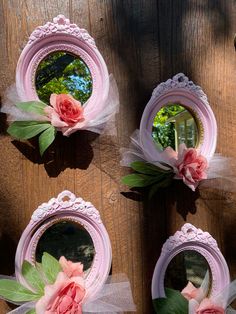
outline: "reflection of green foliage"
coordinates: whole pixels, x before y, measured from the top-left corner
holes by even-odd
[[[154,119],[153,126],[152,135],[156,143],[159,148],[165,148],[169,146],[175,149],[175,127],[173,122],[167,122],[168,119],[175,116],[179,113],[185,110],[186,109],[182,106],[178,104],[168,104],[168,106],[163,107],[156,115]]]
[[[78,100],[83,104],[86,102],[91,95],[92,91],[92,79],[91,74],[86,64],[78,57],[65,52],[56,52],[52,53],[40,63],[36,73],[36,80],[35,82],[38,95],[40,99],[46,103],[49,103],[50,94],[55,93],[60,94],[62,93],[67,94],[71,94],[74,98]]]

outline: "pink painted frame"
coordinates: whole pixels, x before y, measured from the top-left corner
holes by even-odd
[[[181,231],[178,231],[166,241],[162,248],[161,255],[156,264],[152,280],[152,299],[160,298],[165,297],[164,284],[164,279],[166,270],[171,260],[179,253],[185,250],[193,250],[199,253],[204,256],[208,263],[210,267],[212,276],[212,286],[211,290],[210,297],[213,297],[217,295],[230,283],[230,279],[229,270],[226,262],[223,256],[218,247],[216,240],[207,232],[203,232],[203,231],[188,223],[187,223],[182,227]]]
[[[143,113],[140,125],[140,137],[142,145],[145,149],[144,150],[155,153],[158,161],[158,153],[155,144],[149,145],[145,139],[146,138],[145,134],[152,132],[153,121],[157,112],[166,104],[176,102],[181,104],[192,112],[202,128],[202,138],[198,148],[202,155],[204,155],[209,161],[214,154],[216,148],[217,136],[217,126],[214,114],[208,102],[206,95],[201,88],[188,79],[183,73],[179,73],[172,78],[158,85],[154,90],[152,96]]]
[[[102,111],[108,95],[109,87],[109,77],[107,67],[103,58],[97,48],[94,40],[85,29],[81,29],[75,24],[71,24],[69,19],[62,15],[59,15],[53,19],[53,22],[48,22],[43,26],[37,27],[30,36],[29,40],[21,54],[17,65],[16,74],[16,85],[19,96],[22,101],[39,100],[37,94],[35,86],[35,73],[40,62],[49,54],[55,51],[66,51],[78,56],[86,63],[90,70],[93,81],[93,88],[91,96],[83,106],[84,107],[88,107],[90,115],[89,119],[94,119],[98,113]]]
[[[15,271],[17,280],[26,286],[28,286],[21,273],[22,261],[27,260],[33,264],[35,261],[35,254],[37,243],[41,235],[47,228],[61,219],[70,220],[77,222],[87,230],[93,241],[95,249],[95,255],[93,263],[90,270],[86,275],[85,280],[85,285],[87,292],[87,298],[90,299],[98,292],[106,281],[110,271],[112,258],[111,246],[108,234],[102,222],[98,211],[90,202],[86,202],[81,198],[77,198],[74,194],[69,191],[64,191],[57,196],[57,198],[53,198],[48,202],[41,205],[35,210],[28,225],[22,235],[18,244],[15,260]]]

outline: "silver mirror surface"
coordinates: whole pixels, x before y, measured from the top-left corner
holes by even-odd
[[[84,266],[84,271],[85,271],[91,268],[94,259],[95,253],[95,248],[91,237],[88,232],[83,226],[76,222],[64,220],[55,223],[48,228],[41,236],[37,244],[36,251],[36,261],[41,263],[42,256],[45,251],[50,254],[59,260],[60,257],[63,256],[67,259],[73,262],[81,262]]]
[[[204,284],[204,291],[206,288],[206,297],[210,294],[211,290],[212,280],[211,270],[207,261],[201,254],[196,251],[192,250],[186,250],[179,253],[172,259],[168,265],[165,275],[164,282],[164,287],[171,288],[176,290],[181,291],[187,286],[190,281],[195,288],[201,288]]]

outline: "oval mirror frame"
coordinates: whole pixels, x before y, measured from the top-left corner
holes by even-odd
[[[57,51],[64,51],[79,57],[83,60],[88,67],[92,77],[93,85],[91,97],[84,103],[83,107],[88,106],[91,112],[91,119],[95,118],[99,112],[101,112],[105,104],[109,90],[109,77],[107,67],[103,58],[97,48],[94,40],[85,29],[81,29],[75,24],[71,24],[69,19],[68,19],[63,15],[59,15],[53,19],[53,22],[47,22],[45,25],[37,27],[30,36],[28,42],[22,52],[18,61],[16,72],[16,83],[17,91],[22,102],[26,101],[39,100],[36,90],[35,83],[35,77],[38,66],[42,60],[51,53]]]
[[[22,235],[18,244],[15,261],[15,271],[17,280],[26,286],[28,286],[21,273],[22,264],[25,259],[34,264],[37,244],[41,236],[49,227],[57,222],[63,220],[76,222],[86,229],[93,241],[95,249],[95,256],[90,271],[86,274],[85,283],[88,299],[94,296],[100,289],[106,281],[110,271],[112,258],[112,254],[110,240],[107,232],[102,222],[98,211],[90,202],[86,202],[81,198],[77,198],[74,194],[69,191],[64,191],[57,196],[57,198],[52,198],[48,203],[44,203],[35,210],[28,225]]]
[[[183,73],[179,73],[172,78],[158,85],[153,91],[152,96],[145,108],[142,117],[140,125],[140,137],[141,143],[144,148],[144,151],[152,152],[158,157],[159,153],[153,140],[153,145],[146,141],[146,132],[152,134],[153,122],[158,111],[164,106],[173,103],[177,103],[181,105],[191,112],[198,124],[198,128],[200,133],[200,139],[198,147],[201,152],[209,161],[214,154],[216,148],[217,136],[217,126],[214,114],[208,102],[206,94],[203,91],[200,86],[196,85],[186,77]]]
[[[186,250],[192,250],[197,252],[205,258],[209,265],[211,272],[212,283],[211,288],[210,297],[214,297],[224,289],[230,282],[229,270],[226,262],[218,247],[216,240],[207,232],[205,232],[188,223],[186,223],[181,229],[181,231],[178,231],[165,242],[162,248],[161,255],[156,264],[152,280],[152,299],[165,297],[164,284],[165,273],[170,262],[177,254]]]

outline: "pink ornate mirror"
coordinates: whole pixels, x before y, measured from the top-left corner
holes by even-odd
[[[37,27],[30,36],[29,40],[21,54],[18,63],[16,73],[16,80],[17,90],[21,101],[25,101],[40,100],[46,103],[49,103],[49,98],[52,93],[61,94],[70,94],[75,99],[79,101],[90,114],[89,118],[93,120],[104,108],[109,89],[109,79],[107,67],[102,57],[97,48],[94,40],[85,29],[81,29],[75,24],[71,24],[69,19],[62,15],[58,15],[52,22],[47,22],[45,25]]]
[[[190,290],[195,291],[201,289],[204,294],[201,298],[208,297],[214,297],[220,293],[230,282],[229,270],[225,260],[217,245],[217,243],[210,234],[199,229],[188,223],[182,227],[181,231],[178,231],[166,241],[162,248],[161,256],[160,257],[156,264],[152,280],[152,300],[165,297],[165,288],[176,290],[183,293],[183,289],[190,284],[191,288]]]
[[[36,28],[30,36],[28,41],[19,58],[16,71],[16,83],[8,88],[5,94],[1,112],[7,113],[7,118],[10,123],[7,132],[16,139],[26,141],[38,135],[39,151],[41,157],[55,140],[58,131],[67,137],[78,131],[85,130],[99,134],[104,133],[111,135],[116,135],[115,116],[119,109],[119,94],[115,79],[112,74],[108,75],[107,67],[100,53],[97,48],[94,40],[85,29],[80,28],[62,15],[58,15],[52,22],[48,22],[44,25]],[[109,121],[109,127],[106,126]]]
[[[17,248],[15,264],[16,266],[16,278],[27,287],[27,283],[21,273],[23,260],[27,260],[33,264],[40,262],[44,251],[58,259],[62,256],[73,262],[80,262],[84,265],[85,277],[85,283],[88,299],[95,295],[104,284],[109,274],[110,270],[112,257],[110,241],[106,230],[102,222],[98,211],[90,202],[86,202],[82,199],[77,197],[72,193],[67,190],[59,194],[57,198],[52,198],[48,203],[44,203],[35,210],[28,225],[22,235]]]
[[[185,144],[187,148],[193,147],[198,149],[201,153],[209,161],[214,154],[216,146],[217,134],[217,127],[215,118],[208,102],[207,97],[201,88],[188,79],[184,74],[180,73],[172,78],[158,85],[154,90],[151,98],[144,110],[140,126],[140,146],[151,155],[155,155],[157,160],[162,160],[161,156],[162,152],[165,148],[170,147],[177,151],[180,144]],[[147,141],[147,134],[152,134],[153,142]],[[158,153],[161,157],[158,158]]]
[[[201,181],[225,176],[221,166],[226,159],[223,157],[213,156],[216,148],[217,132],[217,127],[215,117],[205,94],[200,87],[196,85],[183,74],[179,73],[172,78],[158,85],[154,90],[151,98],[145,108],[140,125],[140,129],[135,131],[131,136],[131,141],[128,149],[122,149],[122,156],[121,165],[131,167],[136,173],[122,177],[122,182],[132,188],[140,188],[150,187],[149,192],[150,199],[161,188],[165,188],[171,185],[174,180],[181,180],[194,192]]]

